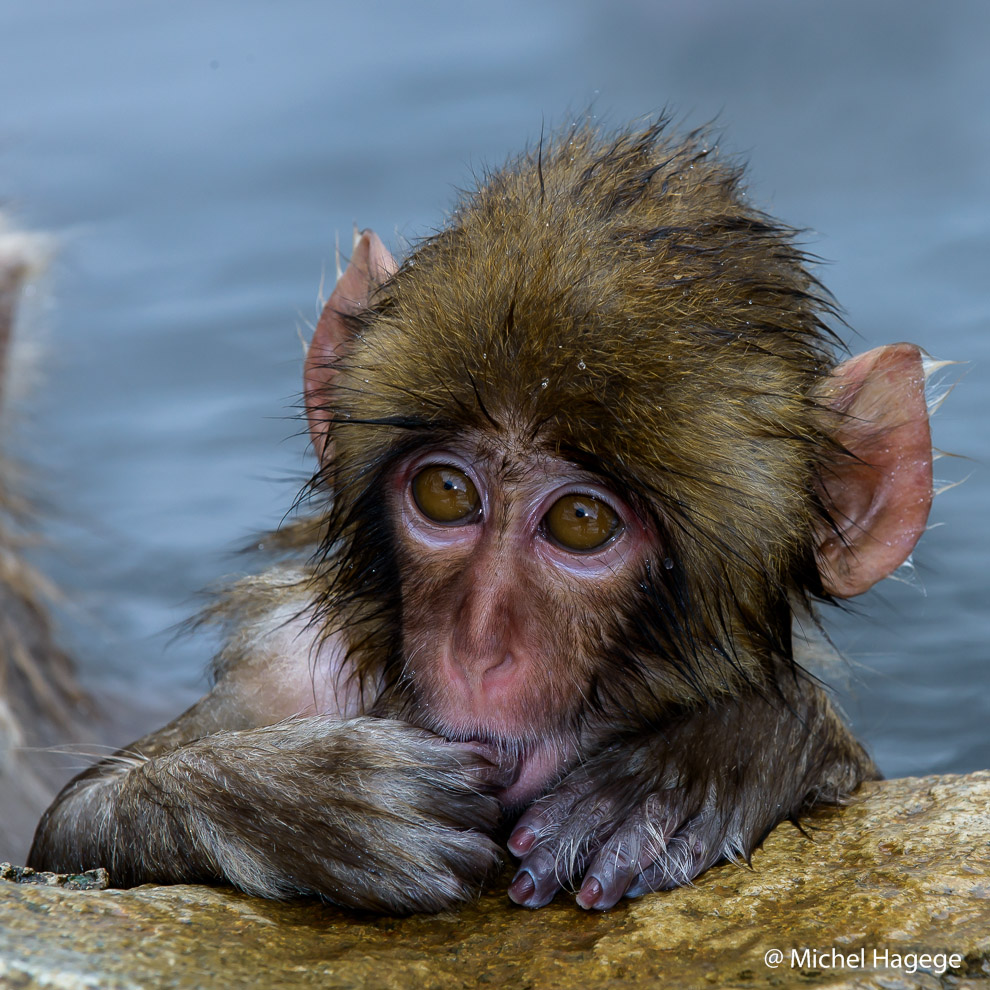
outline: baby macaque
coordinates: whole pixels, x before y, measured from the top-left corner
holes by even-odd
[[[316,511],[273,538],[278,563],[232,588],[209,612],[228,632],[209,695],[173,722],[83,773],[65,788],[39,825],[30,865],[64,871],[105,865],[116,883],[224,881],[261,896],[317,895],[340,905],[393,913],[440,910],[472,897],[502,859],[501,838],[520,865],[508,893],[519,904],[538,908],[569,888],[583,908],[607,909],[626,897],[687,883],[718,860],[745,859],[777,823],[842,799],[878,772],[817,683],[794,659],[794,611],[862,593],[905,561],[925,527],[932,491],[924,357],[917,347],[898,343],[836,363],[832,305],[787,229],[751,206],[741,192],[741,172],[693,136],[677,141],[662,123],[608,136],[578,125],[494,172],[455,209],[446,226],[397,263],[374,233],[364,231],[318,322],[304,369],[304,394],[317,465],[308,503]]]

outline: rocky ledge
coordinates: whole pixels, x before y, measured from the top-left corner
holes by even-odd
[[[476,988],[773,987],[885,988],[986,987],[990,978],[990,771],[961,776],[910,778],[867,785],[850,807],[821,813],[806,822],[806,835],[786,823],[773,832],[748,868],[729,864],[710,870],[692,887],[650,895],[603,914],[584,913],[566,897],[535,913],[509,905],[504,882],[463,911],[401,919],[357,918],[316,903],[274,904],[218,888],[186,886],[106,890],[99,872],[64,878],[0,868],[0,987],[127,990],[152,987]]]

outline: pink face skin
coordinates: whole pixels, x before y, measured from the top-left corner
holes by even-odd
[[[577,742],[570,717],[581,704],[605,635],[599,620],[625,600],[652,541],[645,525],[629,505],[594,476],[566,461],[515,444],[481,446],[465,443],[417,454],[398,469],[390,495],[397,520],[403,582],[403,620],[407,672],[415,686],[420,722],[450,739],[479,741],[494,746],[498,762],[515,768],[515,780],[498,795],[506,806],[522,805],[542,793],[576,758]],[[618,517],[618,525],[604,544],[587,551],[569,550],[549,534],[546,514],[562,496],[577,494],[603,501]],[[429,518],[416,502],[411,486],[418,473],[432,466],[452,467],[472,480],[479,497],[477,508],[459,521],[441,523]]]

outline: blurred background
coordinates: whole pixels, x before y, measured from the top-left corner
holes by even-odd
[[[990,603],[987,463],[990,453],[990,7],[980,0],[933,3],[899,0],[610,0],[503,0],[499,4],[234,0],[143,2],[123,0],[7,2],[0,7],[0,194],[17,223],[56,234],[60,251],[35,308],[48,332],[19,451],[35,464],[51,545],[40,561],[67,594],[62,636],[79,658],[87,685],[111,702],[120,743],[175,714],[203,691],[211,642],[199,636],[171,640],[174,626],[195,609],[194,591],[243,566],[234,552],[258,530],[277,525],[311,467],[298,413],[302,344],[334,277],[334,237],[347,249],[353,223],[375,228],[395,250],[436,228],[471,175],[587,111],[614,126],[670,108],[687,127],[716,120],[722,148],[749,162],[749,188],[755,204],[804,229],[807,248],[826,260],[819,273],[845,309],[853,352],[900,339],[917,342],[937,357],[965,361],[951,376],[961,381],[935,419],[936,446],[971,459],[938,461],[937,477],[966,484],[940,495],[907,584],[888,581],[831,623],[849,662],[842,680],[846,710],[888,776],[990,767]]]

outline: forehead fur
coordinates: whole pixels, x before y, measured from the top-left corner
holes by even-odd
[[[695,531],[715,533],[729,516],[742,536],[773,555],[776,532],[807,529],[807,492],[816,449],[823,443],[810,393],[832,364],[829,333],[821,319],[832,310],[793,242],[793,233],[750,206],[740,186],[740,169],[706,148],[700,136],[677,142],[658,123],[642,132],[604,137],[586,126],[564,133],[493,172],[459,204],[446,227],[420,244],[375,298],[341,370],[337,420],[388,422],[443,433],[483,427],[527,435],[532,443],[621,479],[666,514],[680,514]],[[393,427],[336,431],[341,460],[355,466],[395,440]]]

